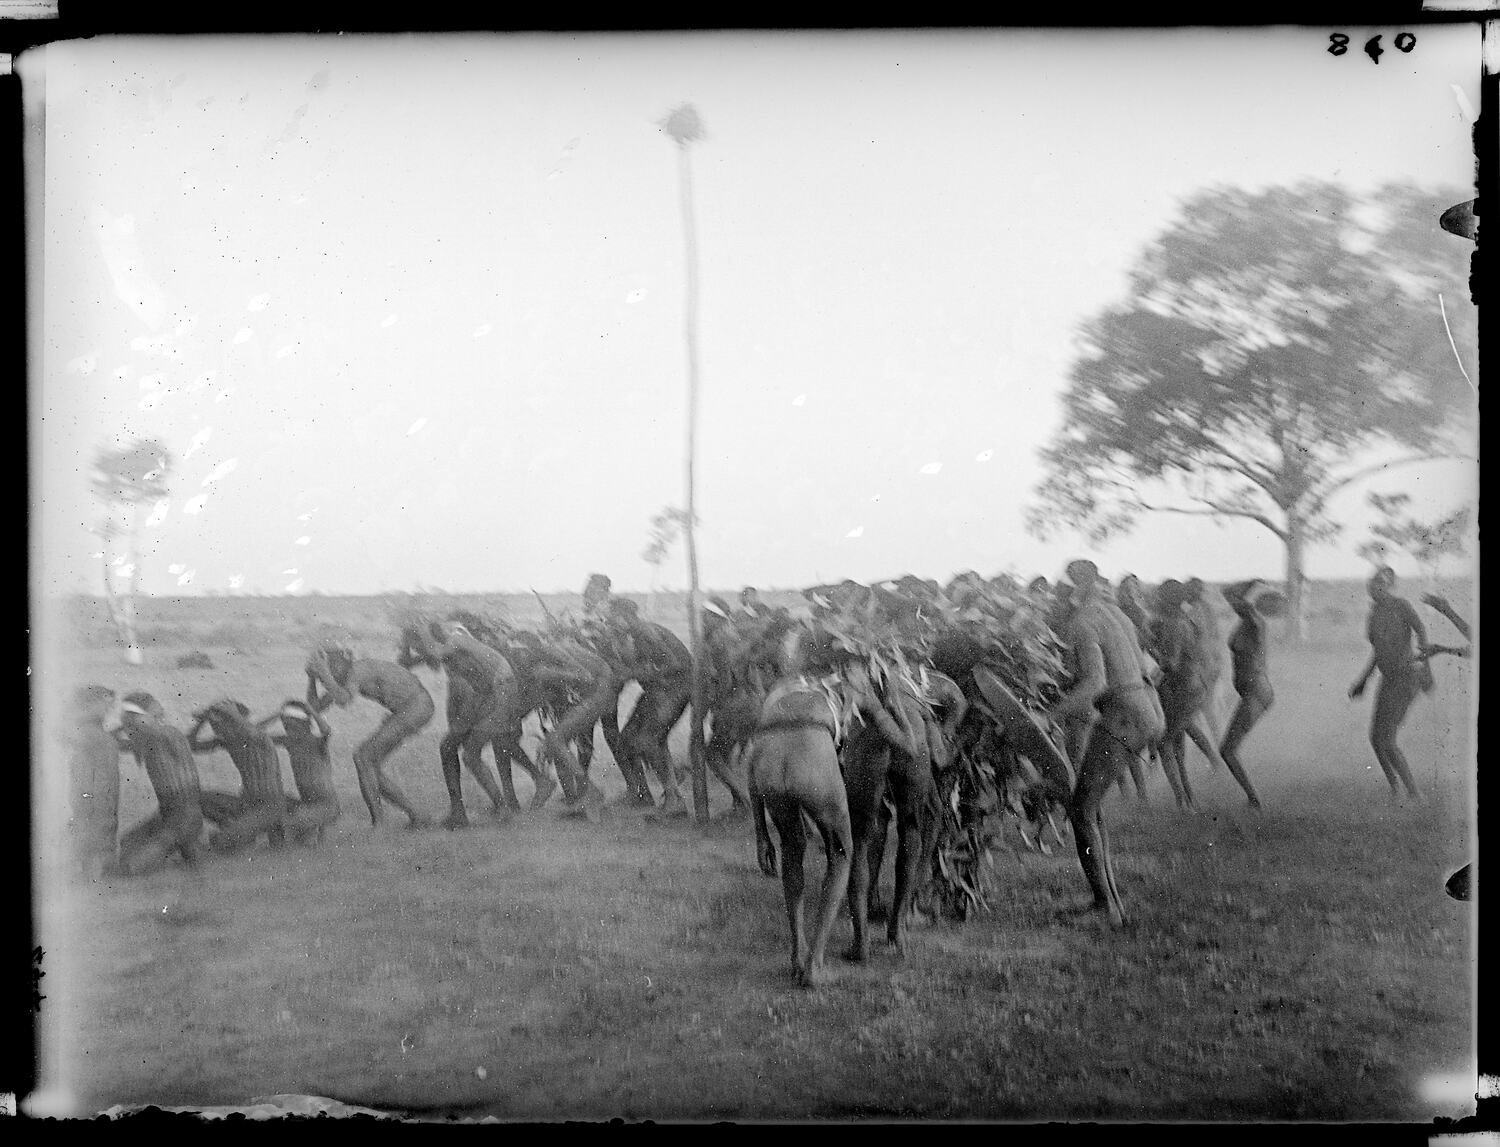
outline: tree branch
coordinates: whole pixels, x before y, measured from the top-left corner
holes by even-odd
[[[1385,470],[1425,461],[1448,460],[1461,460],[1478,461],[1475,457],[1453,452],[1431,452],[1406,457],[1388,462],[1378,463],[1363,467],[1329,484],[1314,501],[1313,510],[1321,509],[1333,494],[1357,482]]]
[[[1201,508],[1153,505],[1137,499],[1135,505],[1143,511],[1173,513],[1186,515],[1215,517],[1228,516],[1245,518],[1257,522],[1275,534],[1284,542],[1288,540],[1289,533],[1263,514],[1253,511],[1233,508],[1210,502]]]

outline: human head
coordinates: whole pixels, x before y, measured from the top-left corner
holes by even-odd
[[[743,606],[756,606],[761,604],[760,596],[756,587],[747,585],[743,587],[740,593],[740,601]]]
[[[250,710],[243,703],[231,698],[223,698],[212,703],[194,715],[206,718],[215,731],[234,731],[242,728],[250,715]]]
[[[494,635],[493,629],[485,619],[475,612],[465,609],[457,609],[450,612],[449,617],[450,622],[462,627],[472,636],[483,639]]]
[[[1201,601],[1206,584],[1198,577],[1192,577],[1184,584],[1184,594],[1185,600],[1193,602]]]
[[[347,682],[354,660],[352,650],[342,646],[331,646],[324,649],[330,672],[336,682],[342,686]]]
[[[633,624],[639,620],[639,608],[637,603],[627,598],[612,598],[609,604],[611,616],[627,624]]]
[[[1078,590],[1089,591],[1099,579],[1099,572],[1096,564],[1089,559],[1077,559],[1069,562],[1065,569],[1066,579]]]
[[[1158,610],[1167,613],[1178,609],[1187,599],[1185,586],[1175,579],[1167,579],[1157,588],[1155,597]]]
[[[305,702],[290,698],[281,705],[279,712],[283,727],[289,733],[295,735],[306,735],[312,731],[313,721],[309,710]]]
[[[1252,605],[1258,587],[1264,587],[1262,580],[1257,578],[1253,578],[1226,586],[1221,592],[1226,601],[1234,608],[1238,609],[1242,606]]]
[[[165,713],[158,701],[149,692],[137,691],[125,695],[121,700],[122,720],[126,728],[132,728],[165,722]]]
[[[612,584],[611,580],[608,576],[594,572],[587,579],[583,592],[583,605],[586,611],[599,608],[611,596]]]
[[[1391,566],[1383,566],[1376,570],[1367,583],[1367,587],[1370,597],[1377,600],[1390,596],[1397,580],[1395,572]]]

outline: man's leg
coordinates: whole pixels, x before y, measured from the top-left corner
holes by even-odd
[[[1271,703],[1264,691],[1256,690],[1242,697],[1232,717],[1220,749],[1220,754],[1229,770],[1246,794],[1252,807],[1261,807],[1259,798],[1239,756],[1239,748]]]
[[[582,769],[571,745],[581,738],[592,738],[593,726],[618,705],[618,686],[612,678],[602,678],[589,695],[566,712],[544,738],[538,752],[540,758],[553,764],[561,773],[564,769],[584,806],[584,811],[592,820],[604,795]]]
[[[1402,677],[1391,679],[1382,675],[1376,697],[1371,726],[1370,741],[1394,794],[1399,794],[1398,779],[1409,795],[1415,797],[1418,791],[1405,758],[1397,743],[1397,734],[1418,691],[1415,674],[1407,674]]]
[[[626,780],[630,803],[642,807],[655,807],[655,800],[651,793],[645,766],[647,748],[642,739],[649,731],[646,713],[649,691],[643,691],[637,699],[629,717],[619,734],[616,762]]]
[[[777,828],[781,850],[780,866],[786,910],[791,940],[791,962],[793,974],[801,977],[807,947],[805,938],[803,905],[805,884],[804,857],[806,840],[800,804],[786,793],[766,794],[766,807]]]
[[[1141,751],[1145,739],[1128,709],[1133,702],[1127,699],[1116,699],[1110,703],[1092,737],[1081,764],[1070,811],[1080,863],[1093,895],[1093,909],[1104,914],[1112,926],[1122,926],[1125,920],[1122,901],[1113,883],[1107,837],[1101,812],[1103,800],[1130,756]]]
[[[222,827],[210,840],[210,846],[218,853],[231,853],[252,844],[263,833],[271,839],[272,847],[279,847],[283,841],[286,804],[283,798],[270,798],[254,801],[247,798],[243,803],[241,814]]]
[[[339,807],[336,799],[330,796],[290,802],[285,824],[290,836],[299,843],[307,845],[321,841],[323,830],[338,819]]]
[[[673,683],[645,693],[637,707],[646,707],[646,723],[640,734],[645,751],[644,755],[661,781],[663,792],[661,811],[666,816],[687,816],[688,808],[681,794],[670,754],[669,739],[672,730],[688,706],[691,696],[690,684]]]
[[[462,771],[466,764],[474,775],[479,775],[465,748],[483,714],[485,698],[481,697],[465,678],[450,674],[448,678],[447,729],[439,744],[441,768],[450,803],[450,810],[442,822],[443,826],[452,829],[468,827],[468,820],[462,790]]]
[[[826,869],[821,891],[818,913],[803,979],[806,986],[815,986],[822,977],[825,948],[847,889],[852,863],[852,833],[844,794],[840,784],[826,799],[808,810],[823,839],[826,857]]]
[[[865,736],[847,746],[841,763],[844,767],[851,827],[852,848],[847,897],[853,925],[853,941],[846,955],[852,962],[863,962],[868,959],[868,908],[871,883],[880,875],[871,870],[871,847],[884,799],[890,751],[882,743],[876,746],[877,734]]]
[[[373,790],[375,797],[372,807],[372,822],[378,826],[384,818],[379,814],[379,800],[384,799],[400,808],[408,817],[410,827],[422,827],[427,823],[426,819],[407,798],[400,788],[385,775],[383,766],[387,758],[404,742],[421,728],[409,714],[391,714],[372,735],[355,750],[354,759],[362,793]]]
[[[240,794],[233,794],[216,790],[203,790],[200,795],[200,809],[203,817],[215,825],[221,827],[236,819],[242,813],[242,799]]]

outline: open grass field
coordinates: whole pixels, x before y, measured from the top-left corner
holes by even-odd
[[[1267,807],[1254,815],[1231,780],[1191,757],[1202,813],[1178,814],[1158,772],[1147,805],[1115,795],[1106,807],[1132,927],[1114,934],[1056,913],[1087,894],[1072,846],[1052,856],[1001,852],[994,857],[990,914],[969,922],[917,925],[903,964],[878,944],[867,966],[838,959],[850,931],[842,921],[830,947],[832,983],[809,993],[791,982],[780,883],[758,873],[749,825],[656,825],[616,807],[599,826],[559,818],[557,807],[461,833],[369,828],[348,753],[376,722],[373,706],[331,711],[343,817],[321,849],[254,852],[134,881],[75,886],[44,878],[37,912],[45,953],[49,1064],[79,1112],[123,1104],[226,1104],[279,1093],[309,1093],[388,1110],[441,1117],[726,1119],[893,1118],[1236,1120],[1424,1120],[1473,1110],[1460,1082],[1474,1071],[1474,908],[1444,896],[1443,880],[1472,855],[1468,664],[1441,662],[1438,692],[1417,701],[1402,740],[1426,799],[1393,804],[1364,737],[1369,706],[1344,696],[1365,655],[1358,595],[1324,599],[1312,643],[1272,651],[1277,702],[1244,753]],[[334,626],[374,653],[389,647],[381,604],[366,599],[198,599],[142,603],[147,664],[124,666],[94,619],[76,616],[58,636],[51,678],[153,690],[182,725],[191,709],[227,692],[262,714],[301,690],[306,645]],[[432,815],[447,807],[436,758],[441,715],[392,762],[391,772]],[[150,788],[123,757],[122,829],[149,814]],[[236,787],[231,764],[200,757],[206,786]],[[602,744],[594,767],[611,797],[624,787]],[[50,873],[57,826],[42,822],[40,872]],[[215,668],[176,669],[178,655],[203,650]],[[39,767],[57,771],[56,746],[39,737]],[[510,600],[517,621],[541,613],[534,599]],[[666,600],[658,616],[680,624],[680,602]],[[423,673],[442,711],[442,681]]]

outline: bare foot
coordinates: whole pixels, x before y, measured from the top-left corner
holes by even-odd
[[[654,821],[663,821],[689,818],[690,813],[688,806],[680,794],[670,794],[655,813],[648,815],[648,819]]]
[[[589,783],[580,802],[563,813],[563,817],[584,819],[592,823],[599,823],[605,803],[603,792],[594,783]]]
[[[451,830],[464,829],[470,827],[470,822],[464,809],[455,807],[441,822],[442,827]]]
[[[800,986],[806,989],[812,989],[820,986],[828,980],[826,970],[821,961],[816,963],[812,963],[804,967],[799,967],[797,971],[797,980]]]

